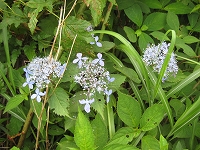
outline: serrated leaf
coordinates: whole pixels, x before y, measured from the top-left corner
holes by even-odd
[[[93,130],[93,132],[95,136],[95,139],[94,137],[96,147],[98,147],[98,150],[102,150],[102,148],[106,145],[108,138],[108,132],[107,128],[105,124],[105,119],[104,121],[98,113],[95,117],[95,118],[91,123]],[[100,139],[102,140],[99,140]]]
[[[140,121],[140,127],[142,131],[148,131],[155,128],[156,127],[157,127],[162,120],[164,116],[165,112],[164,106],[161,104],[154,104],[154,105],[146,109],[142,116],[141,120]]]
[[[94,140],[94,136],[93,131],[91,125],[89,121],[79,109],[78,117],[76,121],[74,133],[74,139],[77,146],[82,150],[93,150],[95,149]]]
[[[119,10],[125,9],[135,4],[135,1],[125,0],[116,0],[117,5],[119,8]]]
[[[67,18],[63,27],[62,38],[62,43],[61,43],[64,49],[68,51],[68,54],[70,50],[74,39],[77,34],[77,36],[76,41],[73,47],[73,51],[74,55],[78,52],[86,53],[87,54],[91,52],[92,47],[93,46],[88,43],[94,40],[90,33],[87,31],[86,30],[90,25],[91,27],[91,23],[85,20],[80,19],[73,17],[75,16],[71,16]]]
[[[188,7],[190,6],[185,5],[181,2],[174,2],[176,3],[171,3],[164,8],[165,10],[174,12],[176,14],[189,14],[191,12],[192,8]]]
[[[90,3],[90,7],[91,13],[93,20],[95,26],[96,26],[100,23],[103,11],[104,8],[106,4],[106,0],[92,0]]]
[[[131,28],[127,26],[126,27],[125,25],[124,30],[127,36],[129,41],[133,42],[133,43],[137,41],[136,34],[135,36],[135,31]]]
[[[133,21],[139,28],[142,24],[143,20],[143,16],[141,8],[138,4],[136,4],[132,5],[132,6],[127,8],[124,10],[126,15],[127,15],[130,20]]]
[[[64,89],[60,88],[57,87],[53,93],[52,94],[48,101],[50,108],[51,109],[53,109],[53,112],[57,114],[57,115],[64,116],[69,116],[68,111],[69,104],[68,100],[69,102],[69,97],[67,93],[66,93]]]
[[[13,66],[15,66],[15,64],[17,60],[17,59],[21,53],[21,51],[17,50],[13,50],[11,56],[12,67]]]
[[[159,145],[159,141],[154,137],[149,135],[145,136],[144,136],[141,141],[142,142],[141,147],[142,150],[151,150],[149,149],[156,150],[161,150]]]
[[[118,114],[120,119],[127,125],[131,127],[138,127],[140,121],[141,115],[142,111],[141,113],[141,108],[139,102],[137,102],[134,98],[129,95],[124,94],[118,91],[118,95],[117,112]]]
[[[4,113],[16,107],[25,99],[26,99],[27,95],[22,94],[18,94],[18,95],[13,96],[15,97],[10,98],[6,105],[4,112]]]
[[[120,128],[114,135],[107,145],[120,144],[126,145],[132,141],[134,137],[135,138],[138,137],[141,132],[141,130],[132,128],[133,127],[122,127],[124,128]]]
[[[29,61],[30,60],[31,60],[36,57],[35,48],[36,50],[36,43],[35,42],[31,42],[29,45],[25,45],[23,48],[25,54]]]
[[[145,19],[143,24],[147,26],[148,27],[148,31],[152,31],[161,30],[166,24],[166,13],[157,12],[153,12],[155,13],[152,13],[145,18],[147,19]]]
[[[177,33],[179,31],[179,27],[180,25],[178,17],[174,12],[168,11],[167,16],[167,23],[171,29],[175,30]]]

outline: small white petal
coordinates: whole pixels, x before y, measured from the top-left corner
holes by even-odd
[[[41,102],[41,97],[39,96],[37,96],[36,100],[38,101],[36,102]]]
[[[102,47],[102,43],[98,42],[96,42],[96,44],[98,47]]]
[[[84,100],[79,100],[79,103],[82,104],[86,104],[86,100],[82,99]]]
[[[88,103],[84,106],[84,110],[88,113],[90,112],[90,105]]]
[[[37,94],[32,94],[31,97],[31,99],[35,99],[37,96]]]

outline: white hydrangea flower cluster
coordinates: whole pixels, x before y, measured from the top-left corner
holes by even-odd
[[[94,36],[94,34],[91,34],[95,41],[94,42],[90,42],[91,45],[95,44],[99,47],[102,47],[102,43],[101,43],[97,40],[99,40],[99,37],[98,36]],[[86,30],[89,32],[93,31],[93,30],[92,26],[88,26]]]
[[[31,99],[36,99],[39,103],[41,100],[41,96],[43,96],[47,93],[43,92],[41,92],[51,81],[50,77],[51,78],[62,77],[63,74],[67,64],[61,65],[61,63],[53,59],[54,58],[46,57],[42,58],[36,57],[30,62],[24,70],[26,78],[26,82],[23,85],[24,88],[27,84],[29,87],[29,89],[33,89],[35,84],[36,87],[35,92],[36,93],[31,95]]]
[[[154,71],[160,73],[160,71],[164,62],[166,56],[168,52],[168,49],[170,45],[170,43],[163,42],[157,45],[157,46],[153,44],[148,46],[145,51],[143,56],[143,60],[147,66],[152,66]],[[167,79],[170,74],[174,75],[174,76],[176,75],[178,71],[178,67],[177,62],[175,56],[175,55],[172,51],[171,57],[166,70],[164,74],[163,81]]]
[[[77,63],[80,70],[80,72],[76,75],[74,77],[75,82],[78,83],[82,86],[83,90],[88,91],[85,93],[88,99],[79,100],[80,105],[81,104],[85,104],[84,110],[88,113],[90,112],[90,103],[91,105],[94,101],[93,94],[94,96],[95,92],[99,92],[99,93],[103,92],[104,95],[106,95],[107,100],[107,104],[109,101],[109,97],[112,93],[112,89],[108,90],[108,85],[109,83],[114,81],[116,79],[110,77],[110,73],[104,68],[104,60],[101,53],[98,53],[97,56],[99,58],[92,60],[87,57],[82,57],[82,53],[77,53],[77,58],[73,60],[73,63]]]

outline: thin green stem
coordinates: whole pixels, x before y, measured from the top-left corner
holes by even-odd
[[[113,6],[113,4],[111,1],[108,6],[108,9],[103,22],[101,30],[105,30],[107,25],[110,14]],[[99,38],[101,39],[99,40],[102,40],[104,33],[101,33]]]
[[[110,140],[112,138],[115,132],[114,118],[112,106],[110,102],[107,104],[107,110],[108,122],[109,134]]]
[[[3,29],[3,39],[4,47],[6,55],[8,69],[9,79],[13,88],[13,91],[12,91],[14,94],[15,96],[15,92],[16,90],[13,78],[12,69],[10,58],[10,55],[8,43],[8,38],[7,34],[8,34],[7,30],[7,26],[4,26]]]

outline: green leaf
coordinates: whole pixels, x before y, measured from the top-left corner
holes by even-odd
[[[74,55],[78,52],[86,53],[87,54],[91,52],[92,47],[93,46],[88,43],[94,40],[90,33],[87,31],[86,30],[90,25],[91,27],[91,23],[85,20],[80,19],[73,17],[75,16],[70,16],[65,20],[65,24],[63,25],[62,40],[61,38],[62,42],[61,43],[63,48],[69,53],[70,50],[74,39],[77,34],[77,36],[76,41],[73,47],[73,53]]]
[[[142,150],[160,150],[159,142],[156,138],[149,135],[145,136],[144,136],[141,141],[142,142],[141,147]]]
[[[196,24],[198,20],[199,16],[197,13],[191,13],[193,14],[188,14],[188,18],[191,28],[193,28]]]
[[[161,9],[162,7],[161,3],[157,0],[140,0],[143,2],[147,5],[149,5],[147,6],[153,9]]]
[[[6,127],[9,131],[8,135],[9,134],[11,136],[15,135],[19,133],[23,125],[23,122],[17,118],[13,116],[12,115],[10,119],[9,117],[9,122],[6,126]]]
[[[138,127],[140,121],[141,115],[142,111],[141,113],[141,108],[139,102],[136,101],[132,96],[124,94],[118,91],[118,99],[117,108],[117,112],[121,120],[127,125],[131,127]]]
[[[97,26],[100,22],[102,18],[101,19],[103,11],[103,10],[106,4],[106,0],[94,0],[90,1],[90,7],[89,7],[91,11],[91,13],[93,20],[95,26]]]
[[[4,112],[4,113],[16,107],[25,99],[26,99],[27,95],[22,94],[18,94],[18,95],[13,96],[15,97],[10,98],[10,99],[6,105]]]
[[[125,9],[135,4],[135,1],[125,0],[116,0],[116,2],[119,8],[119,10]]]
[[[57,148],[56,146],[56,150],[66,150],[64,149],[69,150],[79,150],[79,149],[75,143],[76,142],[72,141],[66,137],[62,138],[60,142],[59,141]]]
[[[14,146],[9,150],[20,150],[18,147]]]
[[[147,34],[143,32],[142,33],[139,37],[139,41],[138,39],[140,49],[142,50],[140,51],[144,51],[146,48],[148,44],[153,43],[154,43],[153,39]]]
[[[138,74],[132,69],[124,66],[122,67],[115,67],[115,69],[122,73],[136,83],[140,83],[141,81],[138,76]]]
[[[169,41],[169,39],[163,32],[157,31],[155,31],[149,34],[151,35],[158,40],[163,41],[161,40]]]
[[[95,143],[95,146],[97,146],[99,150],[102,150],[103,148],[106,144],[108,140],[108,132],[107,128],[105,124],[105,119],[104,121],[98,113],[95,117],[95,118],[91,123],[94,135],[95,135],[94,139]]]
[[[178,43],[175,45],[181,48],[182,48],[184,53],[189,56],[192,57],[196,56],[196,54],[192,48],[186,44],[182,43]]]
[[[36,57],[35,48],[36,50],[36,43],[35,42],[31,42],[29,45],[25,45],[23,48],[25,54],[29,61],[30,60],[31,62],[32,59]]]
[[[51,135],[55,136],[56,135],[61,135],[65,133],[65,130],[62,128],[56,125],[49,125],[48,128],[48,134]]]
[[[121,144],[126,145],[132,141],[132,140],[140,135],[141,131],[142,130],[136,129],[131,128],[133,127],[123,127],[119,129],[114,135],[107,145],[108,147],[108,145]]]
[[[103,150],[139,150],[139,149],[132,145],[128,145],[116,144],[112,144],[114,145],[109,145],[104,148]]]
[[[200,41],[199,39],[193,36],[188,36],[190,35],[186,36],[183,38],[183,41],[187,44],[195,43]]]
[[[98,47],[98,46],[94,44],[95,45],[92,45],[94,49],[94,52],[101,52],[99,53],[107,52],[115,46],[115,43],[107,41],[103,41],[99,42],[102,44],[102,47]]]
[[[161,30],[166,24],[166,13],[157,12],[153,12],[155,13],[152,13],[145,18],[147,19],[145,19],[143,24],[147,26],[148,27],[148,31],[150,31]]]
[[[77,146],[82,150],[93,150],[95,149],[94,140],[95,138],[94,137],[93,130],[89,121],[80,110],[79,108],[79,110],[78,117],[76,121],[74,133],[74,139]]]
[[[114,77],[115,79],[113,82],[109,83],[109,87],[113,89],[119,89],[121,84],[125,82],[126,77],[122,75],[118,74],[111,74],[111,77]]]
[[[131,28],[127,26],[126,27],[125,25],[124,30],[127,36],[129,41],[133,42],[133,43],[137,41],[136,34],[135,36],[135,31]]]
[[[167,16],[167,23],[171,29],[175,30],[177,33],[179,30],[180,25],[178,17],[174,12],[168,11]]]
[[[165,112],[164,106],[161,104],[154,104],[154,105],[146,109],[140,121],[140,127],[142,131],[148,131],[155,128],[156,127],[157,127],[162,120],[164,116]]]
[[[104,116],[104,112],[105,104],[104,95],[103,94],[95,93],[94,97],[95,101],[91,104],[92,108],[98,112],[102,117],[104,119],[105,119]]]
[[[181,2],[174,2],[176,3],[171,3],[164,8],[165,10],[174,12],[176,14],[189,14],[191,12],[192,8],[190,8],[190,7],[185,5]]]
[[[136,4],[132,5],[132,6],[127,8],[124,10],[126,15],[127,15],[129,19],[133,22],[139,27],[142,25],[143,20],[143,16],[141,8],[138,4]]]
[[[57,87],[53,93],[52,94],[48,101],[50,109],[53,109],[53,112],[57,114],[58,115],[62,116],[66,116],[70,115],[68,113],[69,102],[67,101],[69,101],[69,97],[67,93],[66,93],[64,89],[60,88]]]
[[[161,135],[160,136],[160,142],[159,140],[160,146],[160,150],[168,150],[168,145],[169,145],[166,139]]]

